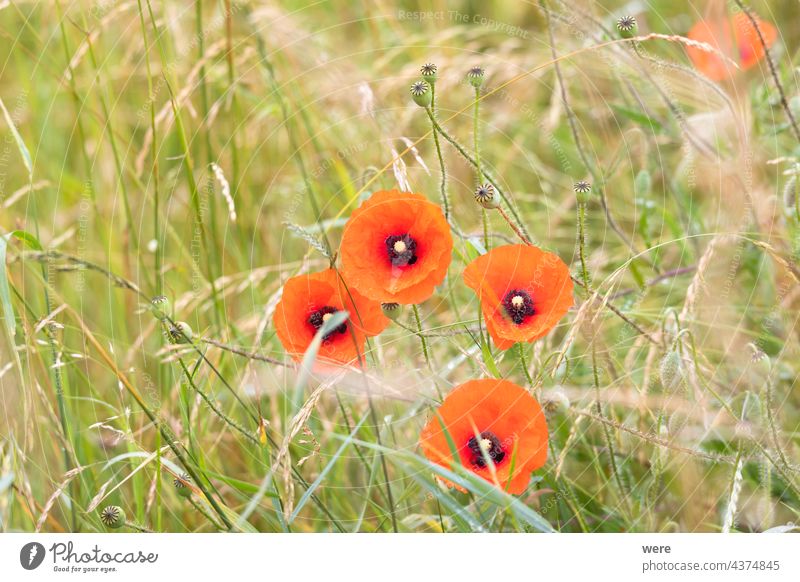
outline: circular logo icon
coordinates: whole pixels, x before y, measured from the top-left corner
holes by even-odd
[[[20,552],[20,562],[23,568],[27,570],[34,570],[42,564],[46,554],[44,546],[37,542],[30,542],[23,546]]]

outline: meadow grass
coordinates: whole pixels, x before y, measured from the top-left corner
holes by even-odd
[[[799,277],[800,227],[800,92],[797,81],[800,10],[792,0],[729,5],[778,24],[780,39],[758,66],[717,84],[699,74],[685,55],[687,29],[722,4],[656,0],[637,5],[638,37],[621,39],[615,23],[627,10],[622,2],[367,4],[242,1],[156,2],[152,0],[21,2],[0,2],[2,133],[0,164],[0,299],[5,329],[0,344],[0,531],[107,531],[100,510],[111,505],[123,508],[127,531],[466,532],[766,531],[800,519]],[[397,188],[423,193],[444,208],[456,243],[446,280],[426,302],[404,308],[388,330],[368,341],[363,370],[321,373],[312,366],[322,337],[343,320],[326,322],[301,363],[292,362],[275,335],[272,317],[286,278],[337,264],[342,228],[351,212],[374,191]],[[528,389],[544,405],[549,429],[548,460],[522,495],[509,495],[460,465],[445,469],[425,459],[418,448],[419,432],[452,387],[478,377],[505,377]],[[547,337],[502,352],[489,341],[477,300],[460,276],[467,263],[491,247],[523,241],[557,253],[571,267],[576,305]],[[412,103],[409,87],[427,61],[439,66],[433,104],[427,110]],[[483,184],[495,191],[500,208],[482,209],[473,194]],[[478,65],[486,72],[480,89],[467,83],[467,72]]]

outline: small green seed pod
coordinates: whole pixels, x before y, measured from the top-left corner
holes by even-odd
[[[469,69],[467,73],[467,80],[472,86],[476,88],[480,88],[483,84],[485,79],[485,72],[483,68],[479,66],[476,66]]]
[[[754,370],[765,378],[767,378],[771,370],[771,361],[768,355],[755,344],[751,342],[747,344],[751,351],[751,363]]]
[[[616,24],[621,38],[629,39],[634,37],[637,33],[638,25],[635,17],[628,15],[618,19]]]
[[[573,189],[576,195],[577,200],[581,204],[585,204],[589,202],[591,189],[591,185],[586,181],[582,180],[574,184]]]
[[[100,519],[105,526],[110,529],[119,529],[125,525],[126,521],[126,516],[124,511],[120,506],[110,505],[112,506],[107,506],[100,512]]]
[[[397,303],[382,303],[381,305],[383,313],[386,317],[393,321],[397,320],[400,315],[402,311],[401,306]]]
[[[425,81],[431,85],[434,85],[437,80],[438,76],[438,69],[436,65],[432,63],[426,63],[420,68],[420,72],[423,79]]]
[[[184,473],[184,474],[175,477],[173,481],[174,486],[178,495],[184,498],[189,498],[192,494],[192,490],[189,485],[190,479],[188,475]]]
[[[411,95],[414,102],[421,107],[425,108],[430,106],[432,99],[430,85],[424,81],[417,81],[411,85],[410,90]]]
[[[180,321],[176,321],[175,324],[170,326],[167,334],[169,340],[173,343],[183,344],[190,343],[193,337],[193,332],[190,326],[186,322]]]
[[[164,295],[155,296],[151,301],[151,306],[154,316],[160,320],[163,320],[172,315],[172,308],[170,300]]]
[[[670,390],[679,387],[683,379],[681,357],[677,350],[670,350],[661,360],[659,368],[659,372],[662,385],[665,389]]]
[[[646,169],[642,169],[637,174],[634,181],[635,193],[638,196],[645,196],[649,195],[652,189],[652,180],[650,172]]]
[[[494,186],[490,183],[485,183],[477,187],[474,194],[474,198],[479,205],[486,209],[494,209],[499,206],[499,202],[497,198]]]

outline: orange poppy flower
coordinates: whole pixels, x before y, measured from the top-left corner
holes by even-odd
[[[498,484],[509,493],[521,494],[528,485],[531,472],[543,466],[547,458],[548,431],[545,418],[539,403],[521,387],[509,381],[494,379],[471,380],[455,388],[445,399],[436,416],[430,420],[421,433],[420,445],[424,454],[430,461],[449,469],[454,465],[453,448],[457,452],[462,465],[488,481]],[[492,461],[494,468],[487,462],[487,458]],[[453,449],[448,441],[448,435],[452,441]]]
[[[764,57],[765,51],[756,29],[748,16],[743,12],[738,12],[728,19],[710,20],[703,20],[696,23],[687,34],[689,39],[707,43],[732,59],[744,70],[752,68]],[[718,54],[709,52],[696,47],[688,46],[687,52],[695,67],[706,76],[715,81],[723,80],[732,76],[736,69]],[[755,18],[767,47],[771,46],[777,39],[777,29],[771,23]]]
[[[273,319],[277,335],[285,349],[296,361],[300,361],[319,328],[333,313],[344,310],[349,311],[349,319],[324,337],[317,358],[323,362],[349,364],[357,360],[363,353],[365,338],[379,334],[389,324],[389,319],[383,314],[380,304],[366,298],[351,287],[346,288],[336,271],[328,269],[320,272],[292,277],[286,282],[281,299],[277,305]]]
[[[466,268],[463,275],[465,283],[476,292],[480,301],[487,329],[499,349],[507,349],[517,342],[532,342],[548,333],[567,312],[573,304],[573,285],[568,268],[558,256],[533,246],[518,244],[497,247],[471,262]]]
[[[421,302],[431,296],[435,287],[443,281],[451,259],[453,243],[448,224],[440,208],[421,195],[394,190],[376,192],[354,212],[345,226],[340,248],[343,275],[348,282],[366,296],[384,303],[412,304]]]

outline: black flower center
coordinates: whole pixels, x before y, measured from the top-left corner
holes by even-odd
[[[340,310],[330,306],[325,306],[309,314],[308,322],[314,327],[315,330],[319,330],[326,321],[335,313]],[[344,334],[347,330],[347,323],[345,322],[338,326],[332,331],[323,336],[323,340],[328,340],[335,334]]]
[[[385,239],[385,243],[388,257],[394,267],[403,267],[415,264],[418,258],[416,253],[417,243],[408,233],[397,235],[390,235]]]
[[[507,293],[503,299],[502,304],[506,312],[515,324],[520,325],[524,322],[526,318],[534,315],[535,311],[533,301],[530,295],[525,291],[516,289],[512,289]]]
[[[480,468],[487,466],[486,460],[487,456],[496,465],[502,462],[506,455],[501,443],[497,436],[492,432],[488,431],[480,432],[479,439],[474,436],[470,438],[467,444],[469,450],[471,454],[470,462]]]

